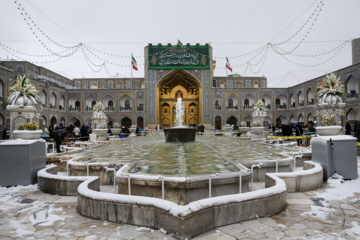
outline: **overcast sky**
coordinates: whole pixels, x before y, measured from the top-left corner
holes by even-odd
[[[332,50],[348,40],[360,37],[359,20],[360,0],[325,0],[321,7],[321,0],[304,0],[300,1],[270,0],[233,1],[229,0],[183,0],[179,1],[165,0],[159,1],[143,0],[129,1],[107,0],[15,0],[1,0],[0,5],[1,12],[0,31],[0,42],[14,50],[30,54],[49,54],[49,51],[57,53],[66,51],[60,55],[70,55],[71,50],[58,46],[50,41],[69,47],[75,46],[79,43],[85,43],[85,52],[91,61],[88,65],[81,47],[72,55],[51,63],[44,63],[53,60],[58,60],[57,56],[32,57],[16,52],[17,58],[0,46],[0,59],[10,58],[19,60],[27,59],[56,72],[72,78],[92,77],[103,78],[119,73],[122,77],[131,77],[130,56],[132,52],[139,65],[139,71],[133,71],[133,77],[144,77],[144,47],[149,43],[176,44],[178,39],[183,43],[200,44],[210,43],[213,49],[213,55],[218,64],[214,76],[226,76],[224,56],[228,56],[234,72],[246,76],[267,76],[269,87],[287,87],[344,67],[351,65],[351,44],[347,43],[331,52],[319,56],[301,57],[297,55],[316,55]],[[266,43],[276,44],[285,41],[286,43],[276,46],[289,53],[281,55],[274,51],[272,46]],[[106,60],[107,73],[105,68],[96,73],[100,68],[92,64],[100,65]],[[28,15],[22,15],[18,7],[19,2]],[[36,29],[38,27],[52,40],[50,40]],[[32,20],[35,24],[30,31]],[[24,19],[31,21],[29,26]],[[247,62],[253,67],[247,67]],[[111,56],[106,53],[119,55]]]

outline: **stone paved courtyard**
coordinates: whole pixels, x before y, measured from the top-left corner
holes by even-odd
[[[339,179],[332,179],[317,190],[300,193],[287,193],[288,207],[277,215],[243,222],[217,228],[193,238],[198,240],[209,239],[290,239],[360,239],[360,180],[346,181],[341,184]],[[142,240],[149,239],[177,239],[161,230],[152,229],[91,219],[79,215],[76,210],[77,198],[46,194],[37,190],[37,185],[21,187],[0,188],[0,239],[79,239],[95,240],[128,239]],[[261,183],[256,185],[260,189]]]

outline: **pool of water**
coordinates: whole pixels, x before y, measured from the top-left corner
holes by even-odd
[[[138,161],[137,167],[133,170],[135,174],[146,174],[180,176],[190,176],[206,174],[231,172],[238,171],[237,167],[230,163],[231,161],[258,160],[266,160],[279,158],[278,152],[283,151],[283,149],[276,148],[273,146],[263,145],[250,141],[226,137],[219,137],[197,136],[195,142],[177,143],[173,143],[165,142],[163,134],[159,136],[153,136],[130,138],[124,141],[115,141],[110,144],[104,146],[86,150],[82,153],[90,158],[83,160],[87,162],[101,162],[116,163],[122,161]]]

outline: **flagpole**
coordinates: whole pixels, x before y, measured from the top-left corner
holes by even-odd
[[[131,68],[131,82],[132,82],[133,75],[133,71],[132,60],[133,56],[131,51],[131,66],[130,64]],[[131,83],[131,84],[132,84],[133,83]]]
[[[225,64],[226,74],[226,83],[227,81],[227,66]]]

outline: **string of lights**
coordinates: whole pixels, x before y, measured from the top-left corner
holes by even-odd
[[[85,51],[83,47],[80,49],[82,49],[83,55],[89,68],[94,72],[97,73],[101,71],[104,67],[105,63],[104,63],[100,65],[95,64],[90,60]],[[98,67],[100,68],[97,70],[94,69],[90,64],[90,63],[95,66]]]
[[[125,65],[117,63],[112,62],[105,59],[99,56],[90,50],[86,44],[82,45],[84,46],[86,51],[93,55],[93,56],[106,63],[111,64],[115,66],[122,67],[131,67],[131,65]],[[144,64],[139,64],[139,63],[136,65],[141,66]]]
[[[17,5],[19,6],[18,8],[23,16],[23,18],[27,24],[29,28],[29,29],[40,43],[48,52],[59,57],[69,57],[69,55],[68,54],[64,55],[62,55],[56,52],[51,50],[38,35],[34,29],[33,30],[34,25],[44,36],[46,34],[39,28],[37,26],[31,18],[26,12],[22,12],[23,7],[21,5]],[[76,49],[78,50],[81,44],[81,43],[78,44],[72,47],[67,48],[69,49]],[[52,39],[51,40],[51,42],[54,42]],[[72,53],[74,54],[76,51]],[[31,22],[29,21],[30,19],[31,21]],[[18,3],[17,1],[16,3]]]
[[[263,60],[261,65],[258,71],[254,71],[252,68],[253,65],[253,67],[258,65],[259,64],[260,64],[261,59],[258,63],[254,64],[255,65],[249,63],[248,65],[250,70],[251,70],[252,73],[257,74],[262,70],[266,61],[268,50],[268,48],[266,48],[266,50],[262,58]]]
[[[324,61],[316,64],[302,64],[294,61],[290,59],[285,55],[279,54],[279,55],[289,62],[295,65],[303,67],[315,67],[323,65],[328,62],[332,60],[334,58],[341,52],[345,45],[342,45],[333,55]]]
[[[7,48],[4,44],[0,43],[0,46],[7,52],[11,55],[18,59],[23,60],[21,61],[26,61],[30,62],[34,64],[46,64],[53,63],[59,61],[63,59],[63,57],[59,57],[55,59],[43,61],[36,61],[25,58],[24,58],[20,56],[16,53],[16,50],[9,48]],[[73,49],[72,52],[69,53],[69,55],[73,55],[78,49]]]
[[[234,56],[228,56],[229,59],[235,59],[244,57],[252,54],[264,49],[266,46],[267,45],[263,46],[254,50],[240,55]],[[215,57],[215,59],[226,59],[226,57]]]
[[[309,58],[320,57],[331,53],[343,47],[345,47],[343,46],[352,42],[349,40],[347,40],[345,41],[339,45],[332,49],[321,53],[310,55],[299,54],[291,53],[290,55],[292,56],[305,58]],[[277,46],[273,45],[274,48],[277,49],[281,49]],[[283,51],[282,48],[281,51]],[[277,53],[279,52],[277,51],[276,51]]]
[[[119,54],[110,53],[100,50],[90,46],[91,45],[86,45],[87,48],[102,54],[107,55],[113,57],[123,58],[127,58],[130,59],[131,57],[132,56],[124,55],[117,55]],[[133,56],[136,58],[142,58],[145,56]]]
[[[30,25],[31,25],[35,28],[47,39],[51,42],[59,47],[68,49],[77,48],[79,44],[77,44],[73,46],[66,46],[62,45],[55,41],[46,34],[44,34],[46,33],[39,28],[39,27],[30,16],[26,11],[19,1],[15,0],[14,2],[18,7],[18,9],[29,27],[30,27],[30,29],[35,35],[34,31]],[[26,17],[27,15],[27,19]],[[31,21],[28,21],[29,20]]]
[[[314,16],[316,16],[315,17],[308,31],[305,35],[305,36],[302,41],[300,41],[298,45],[300,45],[304,39],[305,38],[306,38],[308,34],[312,28],[312,27],[317,20],[318,17],[323,6],[324,6],[325,2],[322,0],[317,6],[305,23],[302,25],[298,31],[286,40],[282,42],[274,44],[275,45],[279,46],[289,42],[290,41],[296,37],[306,26]]]
[[[13,52],[17,54],[19,54],[30,57],[44,58],[47,57],[54,57],[54,54],[38,54],[26,53],[12,48],[8,46],[3,43],[0,42],[0,45],[4,48],[8,49],[8,50]],[[67,49],[60,52],[58,53],[61,54],[74,51],[74,49]],[[71,56],[72,54],[70,53],[69,55],[69,53],[64,57]],[[78,50],[77,48],[76,50]]]

